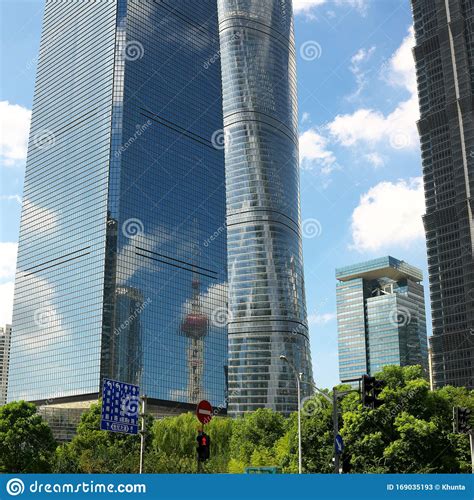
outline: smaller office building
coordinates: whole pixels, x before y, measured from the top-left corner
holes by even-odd
[[[373,375],[387,365],[422,365],[428,376],[428,357],[424,289],[421,283],[423,278],[421,270],[395,258],[388,256],[341,268],[336,270],[337,286],[337,308],[339,369],[340,379],[345,380],[359,377],[364,374]]]

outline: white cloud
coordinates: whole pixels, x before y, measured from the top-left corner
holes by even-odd
[[[13,242],[0,242],[0,279],[10,279],[14,277],[15,273],[17,252],[18,244]]]
[[[398,86],[406,88],[411,94],[415,94],[417,90],[416,77],[416,71],[412,51],[415,44],[414,31],[412,26],[409,27],[408,34],[403,40],[401,45],[395,52],[389,60],[387,65],[382,68],[382,77],[387,81],[394,86]]]
[[[324,5],[328,0],[293,0],[293,10],[295,15],[302,14],[309,14],[314,9],[319,6]]]
[[[306,123],[310,121],[310,113],[306,112],[303,112],[302,116],[301,121],[302,124]]]
[[[373,148],[381,142],[396,149],[414,148],[418,146],[418,136],[416,125],[419,116],[417,96],[412,96],[408,101],[401,102],[394,111],[386,116],[381,112],[377,110],[362,108],[351,114],[339,115],[328,125],[329,132],[334,139],[343,146],[348,147],[364,144]]]
[[[308,315],[308,322],[310,326],[313,325],[319,325],[317,326],[323,325],[335,320],[337,314],[333,313],[324,313],[320,314],[314,313],[316,314],[312,314]]]
[[[383,158],[380,154],[376,152],[372,152],[372,153],[365,154],[364,157],[370,164],[377,168],[378,167],[383,166],[385,162]]]
[[[58,216],[56,212],[50,209],[41,206],[31,202],[28,198],[24,198],[23,203],[23,215],[24,219],[30,221],[32,231],[44,234],[49,233],[57,227],[58,221]]]
[[[363,70],[364,64],[370,60],[377,47],[373,46],[368,49],[363,48],[359,49],[356,53],[351,59],[351,64],[349,68],[354,75],[356,80],[357,86],[356,90],[349,98],[349,100],[359,96],[362,91],[367,85],[367,71]]]
[[[26,160],[28,137],[31,115],[31,111],[19,105],[11,104],[7,101],[0,101],[0,158],[3,164],[10,166],[15,164],[15,162]]]
[[[359,205],[353,210],[351,227],[353,242],[352,248],[361,252],[366,251],[377,251],[383,248],[392,248],[396,246],[407,248],[415,241],[424,238],[424,231],[421,217],[425,212],[424,196],[422,178],[418,177],[407,180],[401,180],[395,183],[389,182],[382,182],[373,187],[366,193],[361,196]]]
[[[12,322],[13,299],[14,293],[14,281],[10,281],[0,285],[0,326],[4,326],[6,324],[11,324]]]
[[[300,161],[302,169],[310,169],[317,165],[323,167],[324,173],[329,173],[335,165],[336,161],[334,153],[327,148],[328,144],[328,139],[321,135],[314,129],[309,129],[300,135],[299,140]]]
[[[14,200],[15,201],[19,204],[22,205],[22,199],[20,195],[0,195],[0,200],[5,201],[10,201]]]
[[[16,264],[17,251],[18,243],[10,242],[0,242],[0,280],[4,282],[0,284],[0,327],[8,323],[10,324],[12,320],[13,297],[14,291],[14,280]]]
[[[295,15],[305,15],[307,18],[312,19],[314,18],[314,12],[319,6],[330,4],[338,6],[344,6],[356,9],[360,12],[365,13],[368,4],[368,0],[298,0],[293,0],[293,10]],[[328,12],[333,13],[333,10]]]
[[[378,110],[367,108],[361,108],[350,114],[338,115],[327,127],[333,139],[340,144],[346,147],[352,147],[361,145],[373,148],[381,144],[397,149],[410,149],[418,147],[419,142],[416,122],[419,118],[419,112],[416,86],[415,67],[411,49],[414,44],[413,30],[411,28],[400,46],[384,66],[382,71],[384,79],[391,85],[403,88],[410,94],[409,99],[399,102],[392,112],[385,114]],[[367,55],[358,53],[354,57],[359,61]]]

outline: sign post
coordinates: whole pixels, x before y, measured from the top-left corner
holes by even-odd
[[[196,414],[196,415],[198,419],[203,425],[209,423],[213,416],[213,411],[212,406],[208,401],[204,400],[203,400],[197,405]]]
[[[343,453],[344,449],[344,442],[342,436],[339,434],[337,434],[335,438],[335,450],[336,454],[340,455]]]
[[[146,397],[145,395],[140,398],[141,402],[141,411],[140,415],[141,419],[140,442],[140,456],[139,473],[142,474],[143,472],[144,453],[145,443],[146,432],[145,425],[146,403]]]
[[[198,446],[197,449],[198,473],[201,472],[201,462],[202,462],[210,458],[210,439],[204,431],[204,425],[210,422],[213,416],[213,410],[212,406],[208,401],[202,400],[197,406],[196,411],[196,415],[198,419],[201,423],[202,427],[197,437]]]
[[[105,430],[113,432],[120,432],[128,434],[138,434],[139,395],[139,387],[135,385],[125,383],[109,379],[104,379],[102,393],[101,430]]]

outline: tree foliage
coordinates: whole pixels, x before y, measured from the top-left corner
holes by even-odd
[[[50,472],[53,455],[56,445],[55,441],[48,425],[38,413],[34,404],[23,401],[9,403],[0,407],[0,472],[19,473],[43,473]]]
[[[474,392],[463,388],[446,387],[431,392],[419,366],[403,367],[389,366],[375,376],[387,383],[382,393],[383,404],[375,410],[362,408],[358,392],[350,392],[340,400],[340,432],[345,442],[343,461],[347,469],[356,473],[454,473],[470,471],[469,436],[452,433],[452,406],[470,407],[474,412]],[[139,461],[140,437],[100,431],[100,404],[95,404],[83,414],[73,441],[58,447],[52,460],[55,445],[48,426],[36,412],[34,405],[18,401],[0,408],[0,472],[47,472],[52,467],[55,472],[99,473],[104,472],[126,473],[138,471]],[[286,473],[296,473],[298,469],[297,413],[286,418],[270,409],[261,409],[238,418],[215,417],[204,427],[211,440],[211,458],[198,469],[205,473],[243,473],[248,466],[276,466]],[[151,473],[198,473],[196,438],[200,425],[193,413],[185,413],[178,416],[155,419],[147,417],[145,471]],[[332,403],[319,394],[305,400],[302,412],[303,472],[328,473],[333,471],[332,461],[334,449]],[[339,386],[338,391],[349,390],[350,386]]]

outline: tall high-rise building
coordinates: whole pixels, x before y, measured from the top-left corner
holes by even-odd
[[[229,366],[228,375],[229,399],[228,412],[236,416],[265,406],[284,413],[296,410],[297,402],[295,377],[289,365],[279,358],[284,353],[298,372],[303,372],[307,382],[312,382],[312,373],[305,302],[299,200],[298,138],[295,54],[291,0],[218,0],[220,44],[221,48],[227,200],[228,262],[229,286]],[[304,394],[311,393],[310,383],[302,385]]]
[[[11,325],[8,324],[4,327],[0,327],[0,406],[5,404],[7,400],[7,391],[9,368],[10,345],[11,341]]]
[[[226,406],[227,324],[212,319],[227,306],[224,151],[213,139],[214,132],[223,128],[219,44],[216,0],[145,1],[141,0],[65,1],[46,1],[26,171],[14,304],[9,400],[23,399],[60,405],[77,404],[97,398],[104,376],[140,385],[149,398],[150,408],[183,408],[203,396],[215,405]],[[199,377],[191,376],[196,367],[189,353],[193,336],[183,335],[183,326],[196,309],[205,320],[201,323]],[[188,388],[191,379],[198,387]]]
[[[421,282],[423,277],[419,269],[395,258],[389,256],[341,268],[336,270],[337,286],[337,309],[339,364],[340,380],[346,380],[359,377],[365,374],[373,375],[386,365],[422,365],[428,378],[428,355],[424,292]]]
[[[474,124],[473,103],[474,81],[474,3],[470,0],[412,0],[416,45],[414,49],[421,116],[418,125],[421,147],[426,206],[424,221],[427,245],[433,331],[432,350],[432,363],[434,386],[439,387],[447,384],[474,388],[474,223],[473,219],[474,201],[471,192],[474,188]]]

